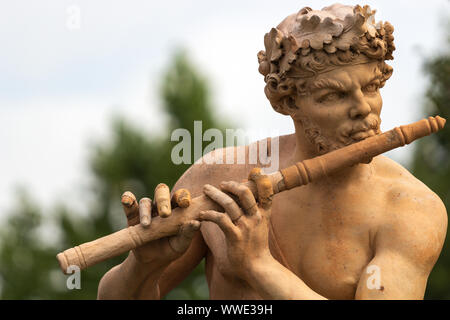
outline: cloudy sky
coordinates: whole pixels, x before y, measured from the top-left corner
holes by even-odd
[[[48,0],[32,1],[18,0],[12,1],[0,0],[0,138],[2,144],[0,162],[0,218],[12,205],[11,200],[17,185],[26,186],[34,197],[47,207],[65,197],[75,205],[85,191],[87,172],[86,161],[89,141],[107,137],[109,120],[113,114],[123,114],[150,135],[164,126],[164,118],[161,114],[157,95],[158,79],[176,47],[185,47],[193,60],[210,81],[215,103],[220,114],[236,120],[242,128],[265,128],[268,134],[275,132],[282,134],[294,132],[290,119],[273,112],[263,93],[264,82],[257,70],[256,53],[263,48],[263,36],[286,16],[308,6],[318,9],[335,1],[174,1]],[[439,50],[439,44],[444,38],[443,21],[450,16],[450,1],[443,0],[412,1],[373,0],[364,2],[378,10],[376,20],[389,20],[395,27],[396,47],[393,76],[383,91],[384,104],[382,130],[421,119],[421,99],[427,80],[421,72],[423,58]],[[405,164],[412,150],[412,146],[388,154],[396,160]],[[73,18],[79,11],[80,15],[79,26]],[[345,4],[358,4],[354,0]]]

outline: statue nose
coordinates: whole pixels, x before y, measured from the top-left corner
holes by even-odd
[[[350,118],[355,120],[358,119],[362,119],[366,117],[371,111],[371,107],[367,101],[365,100],[364,95],[361,91],[355,95],[355,98],[351,107],[349,111],[349,114]]]

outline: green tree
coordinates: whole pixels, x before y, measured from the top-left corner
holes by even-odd
[[[428,137],[424,138],[417,142],[417,147],[415,151],[411,168],[414,175],[422,181],[434,191],[443,201],[448,211],[450,207],[450,127],[447,123],[443,130]],[[425,65],[425,70],[430,79],[430,83],[426,93],[426,102],[424,106],[424,111],[427,116],[439,115],[447,119],[450,119],[450,51],[448,45],[446,51],[428,60]],[[425,298],[436,299],[450,299],[450,241],[448,235],[439,259],[430,276]]]
[[[218,121],[214,116],[206,80],[189,61],[185,53],[180,51],[175,54],[173,61],[164,74],[161,87],[161,96],[164,110],[169,118],[169,125],[158,136],[148,136],[139,128],[120,117],[115,117],[112,123],[112,139],[108,141],[95,141],[92,146],[92,153],[89,161],[94,180],[90,190],[86,191],[86,205],[90,215],[86,217],[68,208],[64,203],[57,204],[50,214],[44,214],[38,204],[24,191],[20,191],[13,210],[6,221],[0,229],[0,299],[95,299],[99,281],[105,272],[123,260],[126,255],[121,256],[92,267],[81,273],[81,290],[66,290],[66,278],[59,270],[55,256],[60,251],[114,232],[126,225],[125,217],[121,212],[120,196],[126,190],[130,190],[139,198],[146,196],[152,197],[155,186],[162,182],[171,187],[189,166],[189,164],[175,165],[170,161],[172,148],[177,142],[170,142],[170,134],[174,128],[186,128],[193,135],[193,120],[202,120],[203,131],[209,128],[224,128],[224,124]],[[168,298],[174,299],[181,298],[191,299],[208,298],[208,293],[203,271],[204,267],[202,263]]]

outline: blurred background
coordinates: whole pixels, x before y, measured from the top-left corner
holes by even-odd
[[[62,250],[116,231],[127,225],[120,205],[120,196],[124,190],[131,190],[139,197],[153,195],[154,188],[160,181],[172,186],[189,165],[172,165],[170,134],[176,128],[193,129],[193,120],[203,120],[203,128],[234,128],[253,129],[261,134],[255,138],[292,133],[294,129],[290,119],[274,112],[265,97],[263,77],[258,73],[257,52],[263,48],[263,35],[288,15],[307,5],[317,10],[335,1],[217,1],[140,1],[72,0],[10,1],[0,0],[0,138],[2,142],[0,162],[0,299],[95,299],[99,280],[106,271],[123,260],[124,255],[81,272],[81,290],[67,290],[65,277],[60,271],[54,255]],[[436,114],[450,119],[450,2],[446,0],[412,1],[373,0],[363,2],[345,1],[346,4],[368,4],[377,11],[376,20],[391,21],[395,28],[394,74],[382,91],[384,101],[382,131]],[[450,125],[443,131],[387,155],[402,164],[440,196],[450,209]],[[429,279],[426,299],[450,299],[450,256],[447,242]],[[201,264],[190,277],[168,295],[165,299],[207,299],[208,291]]]

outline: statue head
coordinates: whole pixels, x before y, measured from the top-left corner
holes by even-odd
[[[385,61],[393,59],[392,53],[395,49],[393,41],[393,26],[388,22],[375,24],[374,13],[369,6],[348,6],[336,4],[319,10],[313,10],[307,6],[297,13],[290,15],[264,36],[265,51],[258,52],[259,70],[266,82],[265,93],[275,111],[292,117],[305,130],[305,135],[321,154],[365,138],[371,135],[379,133],[382,100],[379,91],[392,74],[393,70]]]

